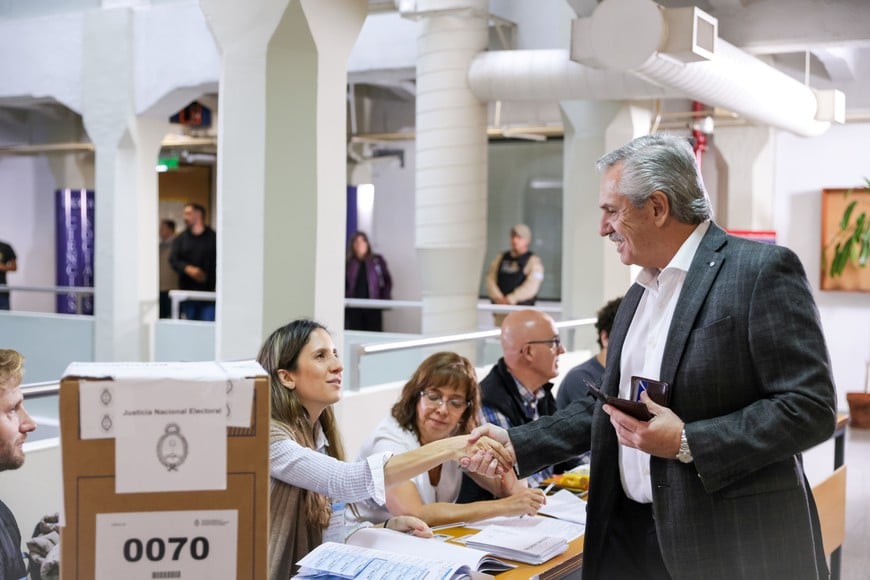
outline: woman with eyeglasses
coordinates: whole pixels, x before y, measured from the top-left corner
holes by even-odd
[[[376,452],[356,463],[344,463],[344,452],[332,405],[340,399],[343,367],[329,333],[317,322],[302,319],[294,321],[274,331],[261,347],[258,360],[270,377],[271,418],[270,433],[270,476],[269,579],[289,579],[296,562],[324,541],[343,541],[348,530],[345,526],[343,509],[333,510],[343,502],[355,502],[371,498],[374,503],[384,503],[386,492],[390,487],[435,467],[446,461],[473,455],[479,444],[467,445],[467,430],[460,436],[442,439],[406,453]],[[398,517],[383,520],[383,526],[417,535],[431,536],[431,532],[424,522],[412,517]],[[478,448],[494,456],[486,471],[494,473],[510,465],[510,457],[499,444],[488,441]]]
[[[480,412],[480,396],[474,368],[467,359],[453,352],[439,352],[425,359],[404,386],[398,402],[393,406],[391,415],[381,422],[368,442],[362,446],[361,456],[379,452],[405,452],[455,436],[468,434],[477,425]],[[455,460],[434,467],[410,480],[387,489],[386,506],[369,501],[355,506],[356,514],[345,512],[349,521],[360,518],[376,523],[387,521],[391,516],[412,515],[433,526],[462,521],[475,521],[497,516],[534,515],[545,502],[545,495],[541,490],[528,488],[516,478],[513,470],[508,470],[498,479],[469,474],[481,485],[487,488],[499,499],[456,505],[463,473]]]

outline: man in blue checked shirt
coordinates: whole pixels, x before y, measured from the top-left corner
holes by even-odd
[[[552,392],[553,384],[549,381],[559,375],[558,357],[565,352],[553,319],[545,313],[532,309],[511,312],[504,320],[501,327],[501,343],[503,355],[480,384],[483,416],[485,421],[506,429],[534,421],[540,417],[553,414],[557,408]],[[464,477],[461,491],[457,502],[462,503],[492,499],[492,495],[478,486],[469,477]],[[548,467],[527,478],[530,487],[534,487],[554,473],[552,467]]]

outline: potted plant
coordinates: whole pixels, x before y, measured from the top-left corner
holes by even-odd
[[[865,210],[857,214],[858,200],[853,200],[847,204],[839,221],[837,230],[824,248],[822,258],[824,267],[832,279],[842,275],[847,266],[851,263],[860,268],[866,267],[870,258],[870,218]],[[848,392],[847,396],[850,412],[850,422],[852,426],[860,428],[870,428],[870,377],[870,360],[867,360],[865,371],[864,390],[860,392]],[[847,190],[845,194],[847,200],[853,190]],[[865,178],[866,185],[870,189],[870,179]],[[830,262],[827,255],[833,245]]]

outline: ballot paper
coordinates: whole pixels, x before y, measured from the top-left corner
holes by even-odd
[[[464,578],[492,578],[486,572],[501,572],[516,566],[496,559],[478,550],[451,544],[432,538],[420,538],[381,528],[365,528],[354,533],[347,540],[347,544],[328,542],[322,544],[299,561],[300,572],[297,578],[340,578],[390,580],[452,580]]]
[[[585,526],[573,522],[547,517],[535,516],[531,517],[517,516],[510,517],[502,516],[465,524],[469,528],[482,530],[492,526],[509,527],[540,536],[549,536],[558,537],[570,542],[580,537],[585,532]]]
[[[563,538],[543,535],[514,527],[494,525],[486,528],[467,539],[466,546],[484,551],[496,556],[535,565],[542,564],[568,550],[568,542]]]
[[[538,510],[538,514],[545,515],[562,520],[578,523],[585,526],[586,520],[586,502],[570,491],[563,489],[547,497],[547,503]]]

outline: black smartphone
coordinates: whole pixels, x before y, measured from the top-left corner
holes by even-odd
[[[590,381],[583,379],[590,392],[594,397],[603,403],[608,404],[637,419],[643,421],[649,421],[653,416],[644,403],[637,401],[632,401],[611,396],[605,394],[595,385]]]

